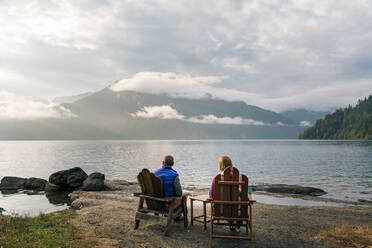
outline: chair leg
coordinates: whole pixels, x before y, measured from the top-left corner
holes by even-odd
[[[142,207],[143,209],[144,199],[145,198],[140,198],[139,201],[138,208],[138,212]],[[140,221],[139,218],[138,220],[136,216],[135,221],[135,225],[134,229],[138,229]]]
[[[172,202],[169,207],[169,211],[168,216],[166,229],[165,234],[165,236],[170,236],[171,230],[171,224],[173,220],[174,204],[176,203]]]
[[[193,199],[190,199],[190,207],[191,221],[191,226],[193,226],[193,219],[194,221],[193,212]]]
[[[213,223],[214,221],[212,216],[210,222],[211,223],[210,226],[210,248],[212,248],[212,243],[213,229]]]
[[[188,218],[187,203],[187,197],[185,197],[187,196],[183,197],[183,209],[184,223],[184,227],[187,228],[188,226]]]
[[[140,220],[136,219],[135,221],[135,225],[134,229],[138,229],[140,222]]]
[[[210,248],[212,248],[212,244],[213,228],[214,219],[213,216],[213,205],[211,202],[210,206],[211,204],[211,211],[210,226]]]

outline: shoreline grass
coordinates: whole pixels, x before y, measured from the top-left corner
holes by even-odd
[[[359,248],[372,248],[372,228],[367,226],[352,227],[347,225],[343,225],[330,230],[321,230],[315,237],[316,240],[330,239],[336,242],[344,244],[352,247]]]
[[[69,248],[87,248],[96,246],[97,241],[89,238],[85,238],[81,230],[72,225],[71,221],[76,215],[75,211],[70,209],[61,211],[50,214],[42,215],[35,217],[14,217],[0,216],[0,248],[20,248],[18,247],[27,248],[41,247],[50,248],[60,247]]]

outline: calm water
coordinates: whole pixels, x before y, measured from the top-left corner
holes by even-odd
[[[175,169],[181,174],[181,180],[184,185],[202,187],[209,187],[212,178],[217,172],[217,162],[220,155],[227,154],[232,158],[234,165],[238,167],[242,173],[247,174],[250,180],[250,184],[269,183],[279,183],[318,187],[328,192],[325,197],[354,201],[361,199],[372,200],[372,141],[316,141],[282,140],[206,140],[201,141],[0,141],[0,178],[4,176],[36,177],[47,178],[52,172],[77,166],[82,167],[88,174],[95,171],[103,172],[108,179],[123,179],[136,182],[136,175],[144,167],[154,170],[160,167],[163,155],[168,154],[174,155],[176,164]],[[6,199],[0,193],[0,203]]]

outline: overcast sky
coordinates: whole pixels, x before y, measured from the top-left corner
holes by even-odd
[[[140,90],[157,89],[166,90],[172,78],[177,78],[181,85],[178,91],[185,89],[184,80],[191,80],[190,87],[197,86],[222,98],[243,100],[250,104],[278,111],[303,107],[317,110],[344,106],[372,93],[372,2],[367,0],[319,0],[277,1],[273,0],[257,1],[205,0],[109,1],[62,1],[0,0],[0,97],[0,101],[6,102],[6,95],[14,99],[33,99],[44,98],[51,99],[57,96],[77,94],[101,89],[118,80],[125,82],[127,87]],[[139,81],[142,86],[132,85]]]

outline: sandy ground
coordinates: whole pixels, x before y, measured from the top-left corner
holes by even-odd
[[[140,223],[140,228],[134,231],[134,218],[138,203],[138,198],[132,196],[134,192],[139,192],[137,185],[127,185],[118,183],[116,186],[119,191],[89,192],[74,192],[70,195],[73,201],[72,206],[78,209],[78,217],[74,220],[74,224],[107,238],[102,240],[101,246],[110,247],[209,247],[209,228],[204,230],[202,224],[197,223],[184,229],[182,221],[172,224],[173,232],[170,237],[164,237],[164,224],[150,221]],[[372,207],[310,207],[284,206],[255,203],[253,209],[253,247],[348,247],[328,241],[315,241],[314,236],[322,229],[330,229],[345,224],[353,226],[366,225],[372,226]],[[250,241],[221,240],[214,239],[213,247],[250,247]],[[220,226],[219,231],[229,234],[229,230]],[[201,208],[194,211],[201,213]],[[194,192],[195,194],[206,193],[205,192]]]

